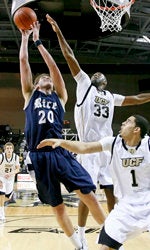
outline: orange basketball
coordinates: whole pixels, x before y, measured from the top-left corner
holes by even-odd
[[[19,28],[17,29],[26,30],[30,29],[30,24],[31,26],[33,22],[37,21],[37,17],[35,11],[28,7],[22,7],[18,9],[15,13],[13,18],[15,25]]]

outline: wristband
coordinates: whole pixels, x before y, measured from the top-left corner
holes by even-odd
[[[42,41],[40,40],[38,40],[34,42],[34,45],[37,47],[42,44]]]

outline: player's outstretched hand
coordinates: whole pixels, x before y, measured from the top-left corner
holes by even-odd
[[[47,21],[50,23],[55,33],[56,31],[56,34],[59,29],[57,22],[48,14],[46,14]]]
[[[46,140],[42,140],[37,146],[37,149],[39,149],[46,146],[52,146],[50,147],[55,148],[61,145],[61,139],[44,139]]]

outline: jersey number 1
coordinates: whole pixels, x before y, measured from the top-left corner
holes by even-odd
[[[139,185],[136,183],[136,181],[135,170],[131,170],[132,178],[133,181],[132,186],[135,187]]]

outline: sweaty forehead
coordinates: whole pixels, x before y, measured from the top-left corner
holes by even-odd
[[[130,116],[126,121],[128,122],[135,123],[135,117],[134,116]]]

